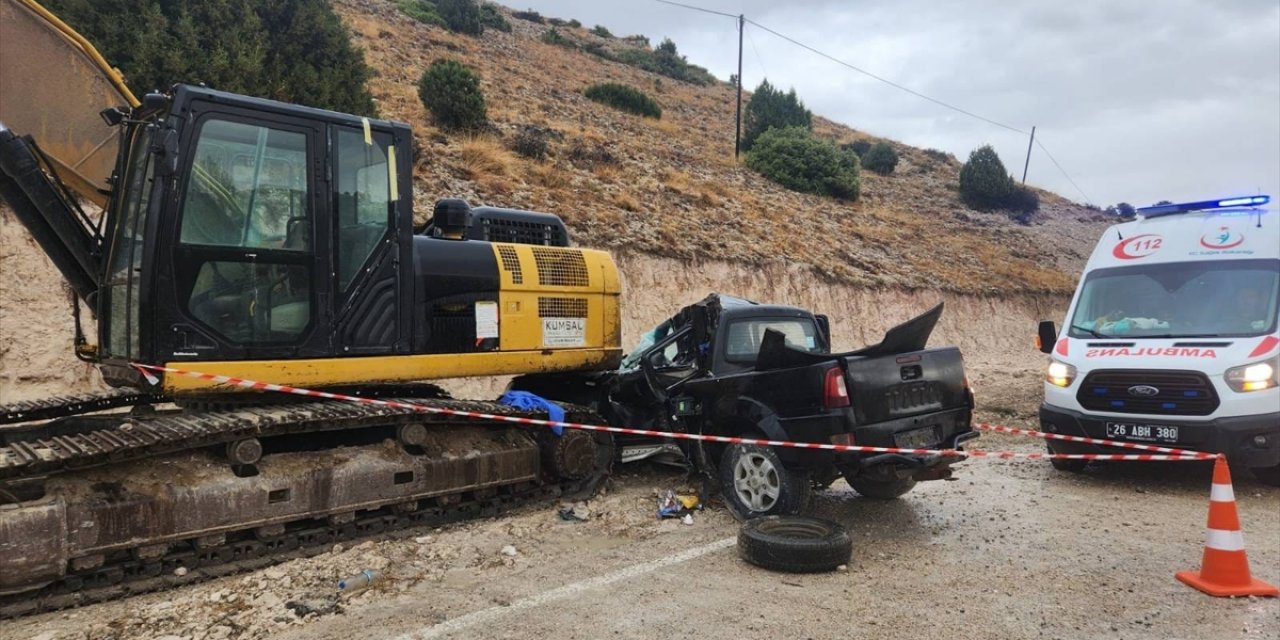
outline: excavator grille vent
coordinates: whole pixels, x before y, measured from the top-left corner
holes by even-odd
[[[588,303],[586,299],[580,298],[550,297],[538,297],[539,318],[586,318],[588,314]]]
[[[511,275],[513,284],[523,284],[523,279],[521,265],[516,251],[514,247],[506,246],[499,246],[498,248],[504,270],[508,271]]]
[[[546,286],[579,286],[584,287],[589,285],[589,276],[584,257],[580,251],[574,250],[555,249],[543,247],[532,247],[533,253],[538,271],[539,284]]]

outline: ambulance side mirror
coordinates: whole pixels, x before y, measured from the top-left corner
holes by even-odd
[[[1053,351],[1056,342],[1057,334],[1057,330],[1054,322],[1046,320],[1040,322],[1038,326],[1037,343],[1038,348],[1042,353],[1049,354]]]

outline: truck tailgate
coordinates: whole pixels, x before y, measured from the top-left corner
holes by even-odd
[[[957,347],[945,347],[890,355],[868,357],[854,356],[842,358],[846,366],[848,388],[857,423],[865,425],[968,406],[962,355]]]

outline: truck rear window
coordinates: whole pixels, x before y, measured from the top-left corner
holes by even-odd
[[[820,343],[816,326],[811,320],[803,318],[772,319],[762,318],[740,320],[730,323],[727,330],[726,353],[726,360],[737,363],[755,363],[766,330],[774,330],[783,334],[789,346],[805,351],[816,352],[820,350]]]
[[[1255,336],[1275,331],[1280,291],[1280,260],[1218,260],[1144,265],[1096,270],[1087,276],[1071,321],[1070,336],[1080,338],[1099,337],[1164,338]]]

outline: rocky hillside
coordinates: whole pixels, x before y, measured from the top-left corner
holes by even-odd
[[[608,249],[617,256],[624,278],[624,345],[676,308],[714,291],[809,307],[832,314],[837,346],[850,347],[875,340],[883,329],[941,300],[949,306],[936,340],[961,345],[980,385],[1035,395],[1035,381],[1011,378],[1034,378],[1041,361],[1028,347],[1036,318],[1059,318],[1076,277],[1104,222],[1095,212],[1043,191],[1041,211],[1028,226],[962,206],[956,194],[959,164],[954,158],[891,141],[902,159],[890,177],[863,172],[863,199],[853,204],[786,191],[737,163],[732,155],[733,91],[728,85],[694,86],[540,40],[549,27],[510,17],[513,33],[488,30],[479,38],[458,35],[413,21],[388,0],[334,0],[377,74],[372,88],[383,116],[411,123],[416,134],[415,205],[422,216],[439,197],[461,196],[473,203],[553,211],[565,217],[578,244]],[[73,359],[71,309],[60,276],[9,212],[0,207],[0,402],[98,387],[92,367]],[[433,127],[417,96],[416,82],[428,63],[443,56],[461,60],[481,73],[493,127],[485,134],[456,137]],[[606,80],[641,88],[662,103],[662,120],[643,119],[588,101],[581,93],[588,85]],[[525,159],[510,150],[518,131],[532,126],[549,134],[550,154],[543,162]],[[844,142],[871,138],[844,125],[816,118],[817,133]],[[635,47],[634,42],[608,42],[582,29],[559,26],[557,31],[576,42]],[[463,383],[461,396],[489,396],[503,381]],[[1032,399],[1019,397],[1006,404],[1029,407]]]
[[[680,258],[706,258],[755,264],[778,261],[803,265],[826,281],[881,287],[944,289],[965,292],[1000,290],[1066,293],[1100,229],[1100,215],[1051,193],[1041,191],[1042,211],[1030,225],[1016,224],[1000,213],[979,213],[962,206],[956,192],[960,165],[954,157],[889,141],[902,158],[893,176],[863,172],[863,199],[853,204],[787,191],[737,163],[732,154],[734,93],[730,85],[695,86],[541,40],[551,26],[508,17],[515,31],[487,30],[478,38],[419,23],[401,12],[391,0],[334,0],[335,5],[378,74],[371,87],[383,116],[411,123],[417,137],[417,208],[426,213],[437,197],[462,196],[470,202],[554,211],[566,219],[580,244]],[[489,134],[459,138],[434,128],[417,95],[416,82],[429,63],[442,56],[460,60],[480,73],[493,125]],[[593,83],[625,82],[653,96],[664,109],[661,120],[636,117],[587,100],[581,92]],[[525,159],[508,150],[520,128],[531,126],[549,131],[551,156],[542,162]],[[556,32],[572,42],[613,48],[638,45],[563,25]],[[866,133],[817,117],[816,133],[843,142],[871,138]],[[785,87],[786,77],[770,78]]]

